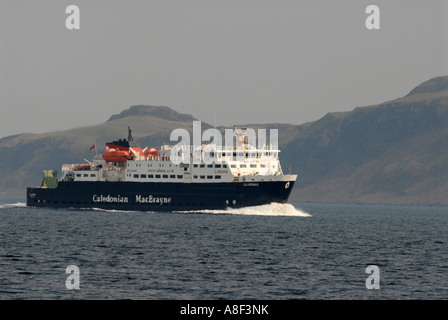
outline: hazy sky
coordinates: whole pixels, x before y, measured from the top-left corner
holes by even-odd
[[[306,1],[294,0],[178,0],[139,1],[131,0],[48,1],[0,0],[0,137],[25,132],[37,133],[102,123],[113,115],[135,104],[164,105],[212,124],[223,125],[278,122],[298,124],[319,119],[329,112],[351,110],[356,107],[379,103],[406,95],[413,87],[433,77],[448,74],[448,0],[405,1],[321,0]],[[67,30],[66,25],[66,7],[73,4],[80,8],[80,30]],[[366,7],[373,3],[380,9],[380,30],[366,29]]]

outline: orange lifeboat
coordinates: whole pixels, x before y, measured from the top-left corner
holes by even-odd
[[[130,157],[130,156],[129,152],[125,151],[122,151],[111,148],[108,148],[103,154],[103,159],[107,162],[126,162]]]
[[[78,170],[89,170],[91,166],[88,164],[86,165],[78,165],[73,168],[73,169]]]
[[[154,157],[159,155],[160,153],[157,149],[153,148],[145,148],[144,153],[145,156],[150,156]]]

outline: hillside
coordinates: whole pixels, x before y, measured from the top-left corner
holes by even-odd
[[[290,200],[325,202],[379,203],[429,205],[448,205],[448,76],[431,79],[414,88],[404,97],[376,105],[356,108],[349,112],[329,113],[319,120],[301,125],[283,124],[236,124],[253,128],[279,128],[279,143],[282,151],[280,155],[284,172],[290,166],[299,176]],[[133,134],[142,146],[159,146],[164,143],[169,143],[170,132],[177,127],[190,130],[195,119],[192,115],[178,113],[171,108],[141,105],[129,107],[100,125],[42,134],[21,134],[0,139],[0,145],[4,155],[0,162],[0,169],[4,176],[0,183],[0,193],[24,193],[26,186],[40,184],[43,169],[60,169],[62,163],[82,162],[84,158],[91,159],[95,151],[88,150],[95,142],[100,153],[105,148],[104,142],[126,137],[128,124],[133,128]],[[211,126],[202,122],[202,130]]]
[[[127,126],[130,125],[133,129],[133,136],[139,141],[142,146],[154,146],[158,148],[165,143],[169,143],[170,132],[175,128],[184,128],[191,131],[192,121],[197,120],[190,115],[181,114],[166,107],[140,106],[135,106],[123,111],[121,115],[113,116],[107,121],[99,125],[41,134],[21,134],[0,139],[0,147],[5,154],[0,161],[0,172],[6,173],[0,183],[0,193],[24,193],[27,186],[39,185],[42,179],[42,170],[47,169],[60,170],[62,163],[81,163],[86,159],[91,160],[95,154],[95,150],[89,150],[92,145],[96,144],[98,152],[102,152],[105,148],[105,143],[122,138],[127,138]],[[204,128],[211,127],[203,123]]]
[[[303,201],[382,203],[430,205],[448,205],[448,77],[439,77],[428,81],[415,88],[405,97],[377,105],[359,108],[346,113],[329,113],[318,121],[298,127],[299,132],[296,137],[284,146],[283,159],[291,161],[295,156],[294,167],[300,171],[300,182],[294,189],[294,198]]]

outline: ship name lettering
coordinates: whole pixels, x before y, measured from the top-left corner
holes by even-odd
[[[128,203],[128,197],[123,197],[119,195],[117,196],[113,196],[109,195],[105,196],[103,195],[99,195],[99,196],[95,194],[92,198],[93,202],[98,202],[117,203]]]
[[[148,203],[153,204],[151,203],[163,205],[161,204],[167,204],[171,203],[171,197],[155,197],[152,195],[144,196],[140,195],[136,195],[136,199],[135,202],[138,203]]]
[[[243,183],[243,186],[259,186],[259,184],[257,183]]]

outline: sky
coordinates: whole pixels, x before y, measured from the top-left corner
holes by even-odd
[[[214,125],[269,123],[286,123],[299,124],[317,120],[329,112],[350,111],[357,107],[376,104],[402,97],[419,84],[431,78],[448,74],[448,0],[391,0],[385,1],[343,0],[315,0],[311,1],[289,0],[79,0],[0,0],[0,138],[25,132],[40,133],[99,124],[130,106],[142,104],[168,107]],[[370,21],[372,12],[365,9],[373,3],[379,10],[379,29],[367,29],[366,20]],[[79,7],[79,29],[67,29],[66,20],[73,23],[71,12],[65,13],[69,4]]]

